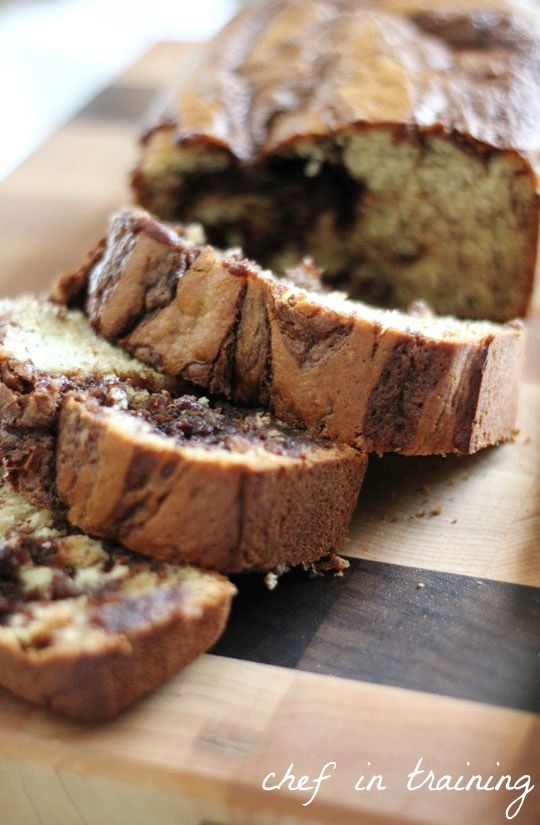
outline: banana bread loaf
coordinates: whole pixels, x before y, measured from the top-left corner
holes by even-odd
[[[500,325],[379,310],[336,294],[307,290],[265,272],[236,253],[224,254],[211,247],[186,244],[174,231],[142,212],[127,210],[114,217],[101,259],[87,270],[87,297],[81,296],[85,278],[62,280],[56,297],[85,304],[95,330],[169,376],[180,377],[234,400],[265,405],[282,420],[303,425],[319,435],[377,453],[392,451],[410,455],[469,453],[510,438],[514,424],[523,347],[523,323]]]
[[[57,486],[60,497],[68,504],[68,520],[88,533],[118,539],[124,546],[166,561],[190,563],[232,574],[250,570],[267,572],[281,565],[308,564],[337,551],[343,546],[367,463],[367,456],[347,446],[333,445],[282,425],[266,413],[213,405],[206,400],[184,395],[175,399],[162,394],[139,393],[109,406],[80,394],[66,397],[60,416],[57,464]]]
[[[208,649],[219,637],[227,620],[234,588],[228,580],[216,574],[143,559],[115,545],[90,539],[67,526],[61,513],[35,506],[19,495],[5,481],[0,483],[0,684],[21,697],[80,720],[96,721],[110,718],[144,694],[151,691]]]
[[[522,0],[272,0],[242,11],[209,45],[183,76],[177,90],[150,117],[133,183],[138,201],[162,218],[202,221],[211,242],[223,246],[241,244],[248,255],[280,272],[290,261],[309,253],[333,281],[353,296],[376,304],[406,308],[412,300],[425,299],[437,313],[504,321],[526,313],[530,299],[537,251],[539,208],[536,176],[540,167],[540,36],[538,5]]]

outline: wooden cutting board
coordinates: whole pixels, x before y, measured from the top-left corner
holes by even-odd
[[[319,822],[331,825],[495,825],[508,821],[506,808],[533,784],[513,822],[537,825],[540,820],[540,312],[530,320],[527,372],[521,395],[520,430],[514,443],[467,459],[373,459],[346,551],[352,566],[344,578],[308,579],[305,575],[291,574],[270,594],[256,577],[243,580],[230,625],[218,647],[113,723],[96,727],[71,723],[0,692],[0,823],[8,825],[270,825]],[[52,275],[79,264],[87,249],[103,231],[108,213],[129,200],[127,173],[134,160],[137,125],[154,92],[171,81],[189,46],[160,44],[79,113],[0,186],[0,293],[15,294],[25,290],[46,290]],[[408,775],[418,763],[439,778],[510,775],[506,791],[407,789]],[[290,764],[297,781],[305,774],[312,789],[262,790],[280,784]],[[382,775],[371,790],[354,790],[360,776]],[[327,762],[327,775],[310,805],[316,780]],[[426,775],[411,780],[414,789]]]

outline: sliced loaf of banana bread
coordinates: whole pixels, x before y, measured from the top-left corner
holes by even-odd
[[[118,540],[131,549],[168,561],[189,562],[223,571],[270,570],[277,566],[309,563],[340,550],[344,542],[367,463],[367,455],[346,445],[334,445],[257,411],[216,406],[190,395],[173,396],[162,387],[167,380],[99,337],[80,312],[24,298],[2,303],[3,334],[0,364],[0,446],[9,477],[18,489],[37,503],[59,506],[58,495],[69,507],[68,516],[73,523],[89,533]]]
[[[241,244],[248,255],[279,272],[291,261],[307,253],[354,298],[405,309],[412,300],[426,299],[437,313],[504,321],[525,313],[530,301],[537,254],[539,214],[538,179],[540,167],[540,9],[534,0],[273,0],[243,9],[182,73],[176,89],[150,114],[133,183],[138,202],[166,220],[197,220],[204,224],[210,241],[221,246]]]
[[[161,563],[139,557],[113,544],[97,541],[79,533],[65,523],[62,513],[33,505],[14,491],[8,483],[0,480],[0,684],[21,697],[77,719],[92,721],[108,719],[159,685],[208,649],[219,637],[226,623],[235,589],[227,579],[213,573]]]
[[[518,321],[503,325],[376,309],[338,294],[303,288],[290,281],[278,279],[236,253],[223,253],[213,247],[188,244],[175,231],[143,212],[127,209],[114,218],[99,260],[87,268],[86,277],[63,278],[56,290],[57,299],[83,303],[96,331],[169,376],[183,378],[234,400],[264,405],[282,420],[308,427],[313,433],[372,452],[393,451],[408,455],[470,453],[511,438],[515,418],[524,341],[523,324]]]

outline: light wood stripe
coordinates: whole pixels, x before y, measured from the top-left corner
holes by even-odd
[[[126,178],[136,156],[135,141],[136,129],[133,124],[86,120],[66,126],[4,181],[0,182],[0,292],[11,295],[25,291],[46,289],[59,272],[79,267],[90,247],[104,234],[109,214],[131,200]]]
[[[229,825],[277,822],[287,811],[291,822],[394,825],[412,823],[435,825],[502,825],[505,807],[516,793],[438,793],[406,791],[407,776],[420,757],[440,775],[472,772],[487,775],[501,769],[518,777],[529,772],[539,782],[540,719],[527,714],[422,694],[207,656],[112,724],[96,729],[64,721],[0,693],[0,767],[10,779],[0,789],[0,804],[10,800],[11,810],[32,800],[41,812],[44,804],[62,810],[75,802],[82,823],[100,825],[106,822],[147,825],[157,808],[163,815],[160,825],[211,820]],[[317,776],[326,761],[337,761],[337,769],[311,807],[301,807],[305,794],[285,792],[262,793],[259,785],[269,772],[283,772],[292,761],[299,773]],[[369,773],[368,761],[375,773],[383,772],[387,791],[357,794],[352,790],[360,773]],[[540,811],[540,795],[534,792],[528,798],[517,821],[522,825],[536,825]],[[178,816],[188,806],[199,812],[199,819]],[[213,817],[205,813],[205,805],[214,809]],[[37,822],[29,816],[24,822]]]
[[[435,458],[415,459],[387,456],[382,459],[373,458],[351,529],[351,538],[345,552],[355,557],[525,584],[540,587],[540,415],[540,389],[537,384],[523,384],[519,422],[520,431],[514,443],[467,458]]]
[[[0,190],[2,196],[20,195],[71,199],[75,196],[87,201],[88,209],[100,210],[105,215],[111,207],[115,208],[125,200],[129,193],[127,175],[136,158],[136,148],[137,124],[123,121],[108,121],[102,118],[93,119],[84,118],[72,122],[56,133],[32,156],[1,183]],[[69,221],[69,211],[65,217]]]
[[[157,44],[147,52],[133,65],[120,75],[115,85],[130,87],[147,88],[158,90],[173,86],[175,78],[181,73],[184,60],[193,60],[200,44],[190,43],[162,42]]]
[[[142,120],[148,108],[156,96],[155,88],[120,85],[113,85],[106,88],[83,107],[74,118],[77,122],[87,118],[114,121],[138,122]]]
[[[76,268],[80,265],[90,248],[103,233],[105,215],[101,209],[92,209],[88,201],[74,195],[70,198],[27,194],[23,195],[3,193],[0,185],[0,291],[3,296],[11,296],[26,291],[48,292],[52,279],[61,272]]]

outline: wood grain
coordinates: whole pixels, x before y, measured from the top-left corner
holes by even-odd
[[[372,458],[356,515],[351,526],[351,538],[345,552],[355,557],[525,584],[540,588],[540,386],[529,382],[522,385],[519,427],[515,442],[468,457],[424,458],[404,458],[386,455],[383,459]]]
[[[408,792],[405,779],[420,757],[438,773],[493,773],[499,766],[516,777],[526,774],[539,781],[540,719],[532,715],[433,696],[210,656],[206,656],[152,696],[106,727],[94,729],[65,721],[16,701],[0,701],[0,750],[4,772],[0,793],[2,809],[7,799],[18,818],[8,822],[102,825],[113,823],[176,825],[207,820],[225,825],[252,825],[256,823],[329,823],[343,825],[413,825],[501,825],[512,793],[433,794],[426,790]],[[298,773],[316,776],[327,761],[337,761],[336,771],[311,807],[301,807],[309,795],[297,791],[261,792],[261,781],[271,772],[282,773],[292,761]],[[387,791],[361,793],[353,791],[357,777],[370,771],[383,774]],[[540,809],[540,796],[530,794],[517,821],[522,825],[537,825]]]
[[[540,315],[537,308],[529,322],[528,361],[521,399],[520,432],[513,444],[466,459],[401,459],[395,456],[373,461],[346,549],[354,567],[344,579],[307,580],[293,574],[274,593],[266,593],[258,583],[243,583],[231,627],[219,648],[110,725],[93,728],[64,721],[0,692],[0,822],[15,825],[144,825],[153,820],[164,825],[283,825],[297,822],[336,825],[500,825],[512,793],[409,793],[403,780],[421,756],[441,773],[482,772],[494,772],[497,760],[508,774],[531,774],[538,785],[540,738],[539,696],[540,478]],[[197,47],[159,45],[93,101],[0,185],[0,290],[3,295],[47,288],[53,275],[77,265],[104,230],[108,214],[130,200],[126,176],[135,159],[138,122],[153,92],[170,84],[185,59],[193,59]],[[261,791],[262,777],[294,762],[299,772],[315,774],[331,759],[337,762],[336,774],[311,806],[302,808],[300,793]],[[351,789],[368,764],[387,778],[387,791],[360,794]],[[533,791],[516,821],[523,825],[539,825],[540,793]]]

